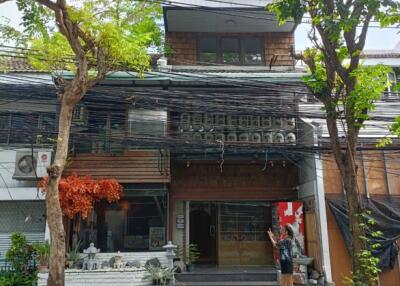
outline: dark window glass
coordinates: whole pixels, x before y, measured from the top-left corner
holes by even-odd
[[[38,129],[39,115],[37,114],[20,113],[12,114],[12,127],[11,134],[10,143],[19,143],[32,144],[36,143],[36,136],[38,133]]]
[[[215,63],[231,65],[264,65],[263,58],[263,37],[204,37],[199,39],[198,52],[200,64],[209,63]]]
[[[129,133],[131,136],[144,137],[161,137],[165,136],[167,115],[166,111],[154,110],[133,109],[129,111]]]
[[[239,43],[239,39],[237,38],[222,38],[221,41],[221,49],[222,63],[227,64],[238,64],[240,61]]]
[[[4,114],[0,114],[0,143],[8,143],[8,140],[10,128],[10,114],[8,113],[2,113]]]
[[[261,64],[262,62],[262,45],[261,38],[244,38],[242,39],[242,43],[244,54],[244,63],[248,65],[255,64]]]
[[[56,121],[55,114],[41,114],[40,118],[39,127],[40,130],[47,133],[54,133],[56,130]]]
[[[84,221],[81,229],[80,236],[83,241],[85,246],[92,242],[104,252],[131,251],[162,250],[162,246],[165,245],[165,216],[166,212],[164,200],[162,196],[152,196],[147,197],[123,198],[116,203],[110,203],[104,202],[100,203],[95,207],[95,211],[91,213],[86,221]]]
[[[200,38],[199,41],[199,57],[200,63],[213,63],[217,62],[217,39],[212,37],[207,37],[205,38]]]

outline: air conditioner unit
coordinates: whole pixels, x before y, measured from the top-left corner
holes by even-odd
[[[249,116],[239,116],[239,129],[244,130],[246,130],[249,126]]]
[[[273,121],[273,127],[279,129],[281,129],[283,126],[283,122],[282,118],[274,118]]]
[[[204,125],[206,129],[206,130],[210,130],[212,129],[214,124],[214,120],[213,115],[209,114],[204,114]]]
[[[228,133],[227,136],[227,141],[230,142],[236,142],[237,140],[237,134],[234,132],[230,132],[232,133]]]
[[[251,116],[250,122],[251,120],[251,126],[256,128],[260,127],[260,117],[258,116]]]
[[[286,129],[294,129],[295,127],[295,118],[287,118],[285,119],[285,123],[284,125]]]
[[[249,134],[247,133],[241,133],[239,136],[239,142],[248,142],[249,140]]]
[[[192,115],[192,123],[194,130],[200,130],[203,124],[203,121],[202,114],[198,113],[196,113]]]
[[[81,105],[77,105],[74,109],[72,115],[72,121],[73,125],[78,126],[84,126],[88,124],[88,113],[87,108]]]
[[[214,121],[216,126],[220,128],[224,128],[226,123],[226,119],[224,115],[215,115],[215,121]]]
[[[220,141],[224,142],[225,140],[225,135],[222,133],[216,133],[215,135],[215,139],[216,141]]]
[[[191,141],[193,137],[192,136],[190,133],[183,133],[181,137],[184,141]]]
[[[284,135],[281,133],[276,133],[274,137],[274,143],[276,143],[280,144],[284,143]]]
[[[262,135],[262,142],[265,143],[273,143],[273,134],[269,132],[264,132]]]
[[[232,115],[228,116],[227,117],[227,126],[229,130],[236,130],[236,127],[237,129],[239,123],[238,116]]]
[[[190,125],[190,121],[191,117],[189,113],[182,113],[180,116],[180,125],[183,130],[188,130]]]
[[[13,179],[22,180],[32,180],[46,176],[47,176],[47,167],[50,167],[51,161],[52,151],[48,150],[34,150],[33,155],[31,150],[17,150],[16,155],[15,166],[15,170],[13,175]]]
[[[197,133],[197,132],[193,134],[193,140],[196,141],[202,141],[203,137],[202,139],[202,134],[201,133]]]
[[[270,128],[272,126],[271,121],[271,117],[262,117],[261,120],[260,125],[261,123],[261,127],[266,128]]]
[[[261,143],[261,134],[259,133],[252,133],[251,137],[251,141],[255,143]]]
[[[209,143],[213,142],[214,140],[214,135],[211,133],[206,133],[204,136],[205,140]]]
[[[296,135],[293,133],[288,133],[285,138],[285,142],[291,144],[297,143],[296,142]]]

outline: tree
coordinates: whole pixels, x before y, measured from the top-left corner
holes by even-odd
[[[60,106],[57,143],[54,162],[48,169],[48,183],[46,189],[46,196],[47,218],[50,231],[51,245],[49,261],[49,272],[48,285],[55,286],[64,285],[65,234],[62,219],[62,211],[59,198],[59,185],[67,157],[72,115],[75,106],[84,96],[88,90],[105,78],[108,72],[125,69],[141,73],[147,69],[150,62],[147,52],[149,46],[159,44],[161,33],[155,21],[160,15],[160,6],[153,1],[105,0],[68,1],[64,0],[17,0],[18,7],[23,13],[23,24],[26,32],[30,37],[30,47],[33,51],[29,56],[30,63],[37,68],[51,71],[68,70],[73,72],[74,76],[69,82],[60,78],[60,91],[58,95]]]
[[[354,283],[358,285],[370,285],[366,278],[359,274],[362,270],[359,255],[368,248],[364,239],[362,215],[364,211],[361,195],[357,183],[357,154],[358,134],[363,125],[364,121],[368,119],[368,114],[374,107],[374,102],[380,98],[382,92],[387,86],[386,74],[389,70],[384,66],[364,67],[360,64],[360,57],[365,45],[365,41],[370,23],[378,20],[382,26],[387,26],[399,20],[400,2],[393,0],[286,0],[275,0],[272,4],[267,6],[268,10],[275,13],[280,22],[284,22],[290,19],[299,24],[305,17],[310,17],[312,28],[309,36],[314,46],[299,57],[308,65],[310,75],[305,78],[305,82],[317,99],[323,103],[329,132],[331,149],[342,178],[349,210],[350,231],[352,238],[352,263]],[[337,123],[343,128],[344,139],[340,133]]]
[[[96,180],[88,176],[79,177],[75,172],[73,174],[65,178],[61,178],[58,187],[60,204],[63,214],[67,216],[71,219],[80,214],[83,219],[87,218],[95,203],[105,199],[108,203],[119,201],[123,188],[115,179],[100,179]],[[43,192],[46,192],[48,183],[48,176],[39,182],[39,186]]]

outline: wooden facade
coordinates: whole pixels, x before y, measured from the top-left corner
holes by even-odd
[[[141,150],[139,151],[127,151],[120,155],[100,154],[77,154],[72,160],[72,162],[64,172],[64,175],[69,175],[73,172],[77,172],[79,176],[89,175],[95,178],[112,178],[116,179],[121,183],[170,183],[170,165],[168,153],[164,152],[162,157],[159,150]]]
[[[174,163],[172,167],[171,190],[171,198],[174,200],[210,201],[233,200],[297,200],[297,193],[296,188],[298,180],[297,167],[288,163],[283,168],[282,164],[277,164],[273,167],[269,166],[263,172],[264,162],[250,162],[246,163],[240,162],[226,161],[222,166],[222,173],[219,162],[206,162],[187,163],[188,162]]]
[[[397,152],[383,151],[362,152],[358,163],[359,167],[358,178],[359,188],[360,192],[371,197],[376,196],[400,195],[400,180],[399,176],[400,162],[400,157]],[[342,235],[334,217],[327,205],[327,220],[332,271],[333,280],[336,286],[344,286],[343,278],[349,274],[351,270],[351,258],[343,240]],[[339,172],[332,157],[323,157],[324,187],[326,196],[333,195],[342,194],[343,191]],[[385,286],[395,286],[400,285],[400,268],[397,260],[396,264],[392,270],[385,271],[380,276],[380,285]]]
[[[291,54],[291,48],[294,44],[294,34],[290,32],[278,32],[256,33],[201,33],[179,32],[168,32],[166,35],[166,39],[173,52],[169,57],[170,64],[175,65],[198,65],[199,63],[197,47],[197,43],[199,35],[204,36],[232,37],[239,36],[260,37],[263,39],[264,47],[264,53],[263,55],[264,61],[263,65],[268,66],[274,61],[273,65],[292,67],[294,66],[294,60]]]

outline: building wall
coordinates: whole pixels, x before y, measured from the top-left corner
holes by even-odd
[[[100,154],[78,154],[74,157],[70,166],[65,170],[63,175],[67,176],[74,172],[81,176],[88,175],[92,176],[94,178],[111,178],[116,179],[121,183],[169,183],[170,180],[169,155],[164,155],[163,159],[161,158],[158,150],[141,150],[139,151],[127,151],[120,155]]]
[[[265,162],[250,162],[246,163],[242,162],[236,163],[226,161],[222,166],[222,173],[218,162],[189,162],[189,165],[185,162],[174,163],[172,167],[171,188],[171,196],[173,200],[221,201],[236,200],[297,200],[298,196],[296,188],[298,184],[298,175],[296,166],[286,161],[285,166],[281,162],[276,162],[273,167],[269,166],[267,171],[262,171]]]
[[[399,173],[400,161],[400,156],[395,152],[390,152],[375,151],[371,152],[363,152],[362,156],[358,163],[359,167],[358,178],[359,188],[360,192],[371,196],[378,195],[400,195]],[[346,247],[339,228],[333,215],[327,205],[327,218],[329,237],[329,246],[331,255],[332,275],[336,286],[344,286],[343,277],[350,274],[351,268],[351,259]],[[333,157],[325,157],[323,161],[325,195],[342,194],[342,185],[340,175]],[[400,285],[400,274],[397,260],[395,267],[391,270],[383,272],[380,276],[380,285],[385,286],[391,286]]]
[[[249,35],[247,36],[255,35],[264,37],[264,51],[265,65],[268,66],[275,55],[276,59],[272,66],[294,66],[294,61],[290,54],[292,47],[294,48],[294,34],[286,32],[276,32],[274,33],[266,33],[258,34],[244,33],[240,34],[224,33],[216,33],[211,35],[222,36],[237,36],[239,35],[244,36]],[[166,34],[166,40],[172,51],[171,55],[168,56],[169,64],[176,65],[194,65],[198,64],[197,53],[197,40],[199,33],[170,32]]]
[[[10,245],[10,237],[13,232],[23,232],[30,242],[44,241],[45,237],[46,220],[45,217],[46,212],[43,194],[37,188],[37,181],[17,180],[13,179],[17,151],[12,149],[0,149],[0,260],[4,258],[7,251]]]
[[[11,244],[10,237],[13,232],[23,232],[29,242],[43,242],[45,238],[46,219],[45,218],[46,210],[44,201],[40,200],[34,201],[0,201],[0,260],[5,258],[5,255]]]

